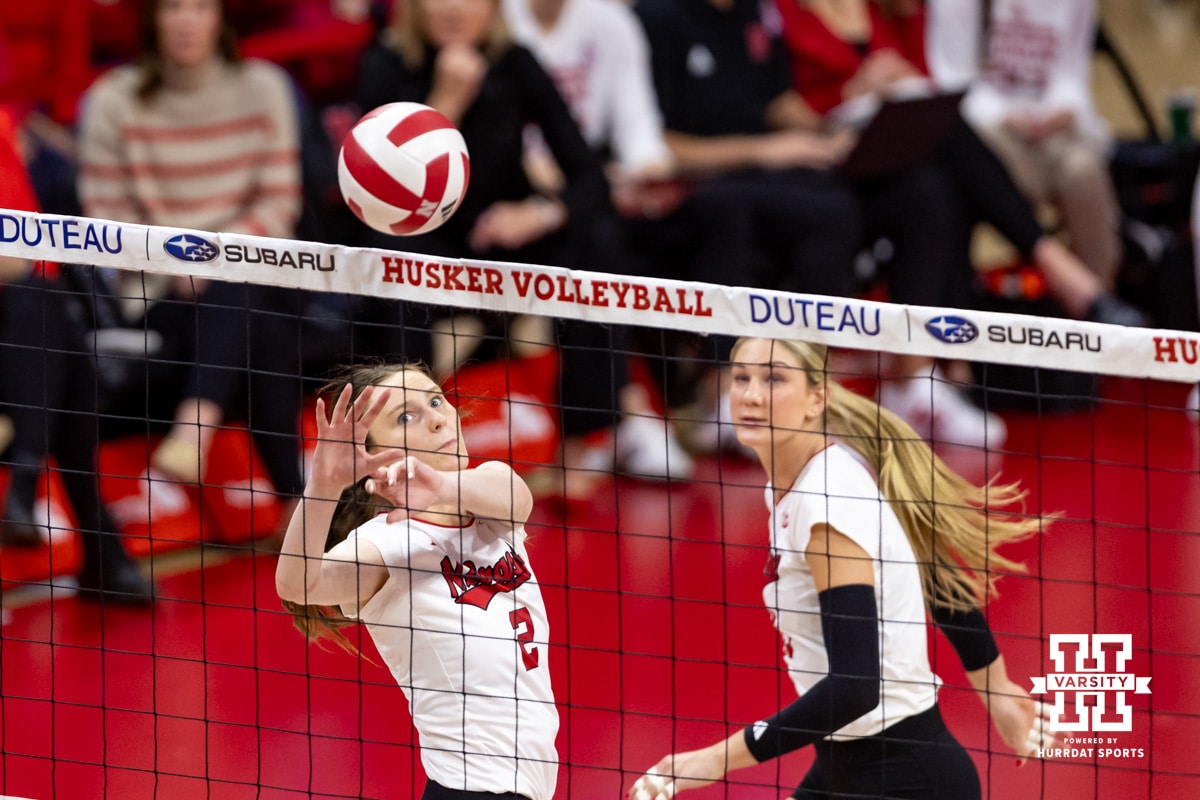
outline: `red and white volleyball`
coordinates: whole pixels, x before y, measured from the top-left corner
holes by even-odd
[[[457,209],[467,189],[469,178],[469,156],[463,136],[447,118],[432,108],[419,103],[399,102],[381,106],[366,114],[350,131],[342,145],[338,165],[339,185],[346,203],[363,222],[381,232],[397,235],[414,235],[428,232],[442,225]]]

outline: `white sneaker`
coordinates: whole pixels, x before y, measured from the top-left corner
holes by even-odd
[[[974,405],[957,386],[947,381],[940,370],[935,369],[931,376],[913,376],[906,380],[884,381],[880,391],[880,404],[896,413],[908,422],[920,436],[932,442],[974,447],[1001,447],[1007,439],[1007,426],[1001,418]]]
[[[691,476],[694,470],[694,462],[679,443],[672,427],[663,418],[638,415],[627,415],[616,430],[616,460],[620,471],[640,477],[654,479],[685,479]]]

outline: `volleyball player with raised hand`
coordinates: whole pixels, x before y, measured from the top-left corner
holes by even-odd
[[[669,800],[679,791],[720,781],[727,773],[813,744],[816,762],[792,797],[804,800],[838,797],[902,797],[917,800],[968,800],[981,797],[980,781],[970,757],[946,727],[937,706],[937,680],[928,664],[926,613],[947,634],[1004,742],[1023,759],[1056,741],[1044,710],[1010,679],[979,603],[994,592],[994,572],[1021,568],[995,551],[997,547],[1036,532],[1038,522],[989,511],[1009,507],[1025,496],[1017,484],[975,486],[948,468],[901,418],[826,378],[826,348],[797,341],[741,339],[733,349],[732,415],[739,442],[755,452],[769,476],[770,554],[764,600],[781,635],[786,666],[800,696],[792,705],[705,749],[667,755],[634,784],[629,793],[631,800]]]
[[[374,365],[353,368],[327,392],[337,394],[328,420],[324,398],[317,402],[318,443],[304,496],[286,531],[276,574],[276,589],[309,641],[330,640],[353,653],[354,649],[339,629],[357,620],[365,624],[380,654],[407,697],[428,781],[422,800],[551,800],[556,785],[558,716],[551,687],[547,651],[548,625],[544,603],[525,548],[524,524],[533,507],[528,487],[507,465],[492,461],[471,469],[456,410],[424,370],[414,366]]]

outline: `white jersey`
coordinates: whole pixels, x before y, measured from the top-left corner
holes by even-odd
[[[595,148],[610,147],[618,164],[631,170],[670,163],[670,154],[663,137],[662,121],[652,81],[648,46],[644,31],[629,6],[618,0],[566,0],[553,30],[544,30],[531,14],[530,0],[503,0],[503,13],[515,40],[532,51],[557,86],[589,144]]]
[[[1093,50],[1097,27],[1097,0],[994,0],[988,25],[986,63],[980,47],[982,36],[982,10],[979,3],[956,0],[929,0],[926,41],[928,66],[935,81],[946,89],[970,88],[962,112],[974,124],[989,128],[997,126],[1013,113],[1047,114],[1063,110],[1072,111],[1081,132],[1100,142],[1107,141],[1107,128],[1094,106],[1091,84]]]
[[[413,723],[419,733],[422,762],[428,778],[449,789],[498,793],[514,792],[536,800],[552,800],[559,770],[555,742],[559,720],[550,681],[547,615],[539,586],[528,562],[524,528],[517,528],[488,543],[481,536],[481,522],[454,528],[413,520],[390,524],[381,515],[357,528],[348,540],[369,541],[378,548],[390,575],[382,587],[361,609],[343,606],[344,613],[365,623],[377,648],[407,698]]]
[[[928,664],[926,612],[918,565],[907,537],[894,513],[883,498],[869,470],[845,446],[834,444],[812,458],[784,498],[774,505],[771,485],[766,492],[770,516],[771,552],[763,598],[781,635],[785,663],[799,696],[803,694],[829,673],[816,587],[804,553],[814,525],[827,524],[854,541],[873,559],[876,600],[880,615],[881,697],[878,707],[828,737],[837,740],[874,735],[896,722],[931,708],[936,702],[938,680]]]

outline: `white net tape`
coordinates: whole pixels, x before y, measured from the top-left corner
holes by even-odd
[[[440,258],[420,254],[243,235],[121,223],[105,220],[0,210],[0,255],[313,290],[392,298],[442,306],[581,319],[612,324],[647,326],[713,334],[803,339],[837,347],[1185,382],[1200,382],[1200,335],[1191,332],[1130,328],[1066,319],[915,306],[573,270],[538,265]]]

